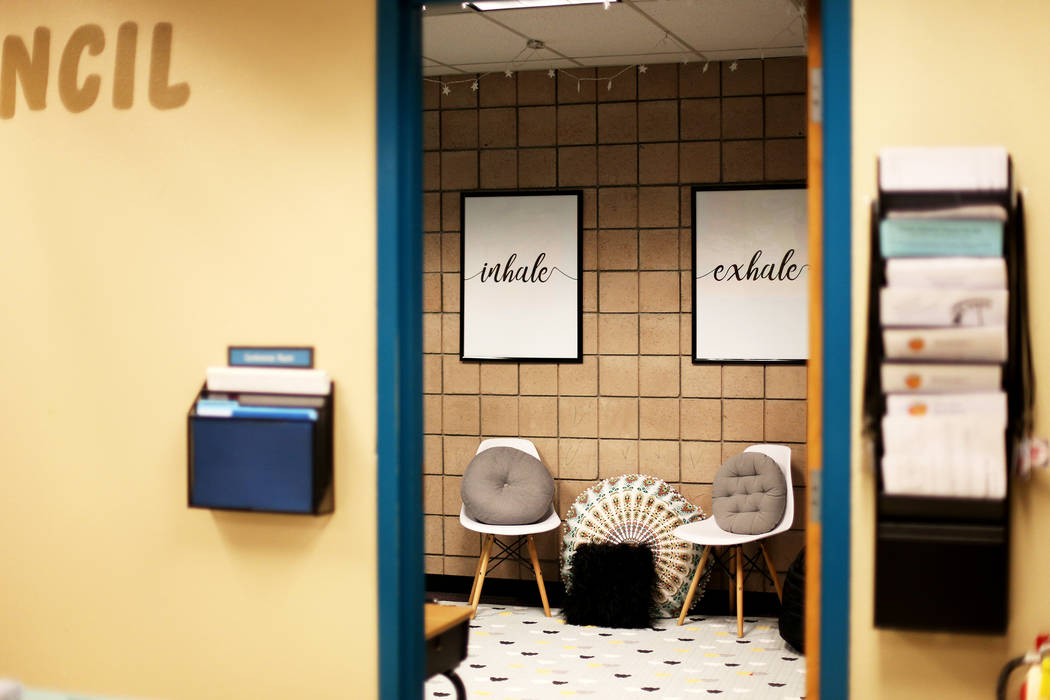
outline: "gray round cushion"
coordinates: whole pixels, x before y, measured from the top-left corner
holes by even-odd
[[[720,529],[737,534],[757,535],[771,531],[779,524],[785,513],[787,493],[784,475],[777,463],[767,455],[756,452],[744,452],[726,461],[718,471],[713,482],[712,501],[713,515]]]
[[[545,465],[526,452],[511,447],[500,446],[487,449],[477,454],[466,468],[461,485],[461,498],[467,516],[479,522],[498,525],[514,525],[535,523],[549,514],[554,494],[554,481]]]

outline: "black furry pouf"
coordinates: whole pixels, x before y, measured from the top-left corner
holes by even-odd
[[[642,628],[651,626],[650,612],[656,580],[652,551],[645,545],[617,543],[581,543],[576,547],[571,564],[571,582],[564,599],[563,614],[567,623],[575,625],[590,625],[620,628]]]

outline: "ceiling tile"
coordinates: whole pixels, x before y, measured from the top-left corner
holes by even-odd
[[[804,45],[803,24],[790,0],[716,0],[702,3],[678,2],[654,2],[639,4],[639,8],[662,25],[671,29],[681,39],[700,52],[749,49],[757,50]]]
[[[509,61],[524,47],[524,41],[513,33],[485,19],[478,13],[465,14],[441,15],[426,17],[424,25],[422,54],[428,58],[450,65],[456,65],[487,60],[492,61],[500,60]]]
[[[664,32],[627,5],[618,3],[605,10],[602,5],[592,5],[508,11],[493,19],[529,37],[544,41],[550,49],[569,56],[591,56],[612,53],[633,53],[648,52],[664,40]]]
[[[701,60],[692,50],[700,52],[710,61],[806,54],[804,27],[792,0],[625,0],[606,9],[599,5],[500,11],[480,13],[449,5],[447,15],[428,12],[423,17],[424,55],[434,63],[424,62],[425,75],[502,71],[510,67],[515,70],[666,63]],[[524,36],[543,40],[550,50],[526,50]],[[667,35],[661,26],[670,29],[687,47]]]

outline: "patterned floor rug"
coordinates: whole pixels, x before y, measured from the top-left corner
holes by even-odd
[[[541,608],[481,605],[471,625],[468,657],[457,670],[470,698],[491,698],[495,700],[540,700],[578,696],[582,698],[649,697],[671,700],[721,695],[777,700],[804,698],[805,688],[805,659],[787,646],[777,631],[777,620],[770,618],[745,618],[743,639],[736,637],[736,618],[691,616],[681,628],[674,619],[657,619],[652,628],[632,630],[567,625],[560,617],[560,611],[552,608],[552,618],[545,617]],[[437,676],[426,682],[425,698],[455,698],[453,686],[445,677]]]

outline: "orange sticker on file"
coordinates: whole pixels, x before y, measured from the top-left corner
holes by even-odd
[[[910,415],[915,416],[921,416],[927,414],[927,405],[924,403],[915,403],[910,405],[908,411]]]
[[[915,337],[908,341],[908,345],[909,349],[917,352],[922,350],[925,344],[923,338],[919,337]]]
[[[906,386],[911,389],[918,389],[921,385],[921,375],[917,374],[910,374],[906,376],[905,381]]]

